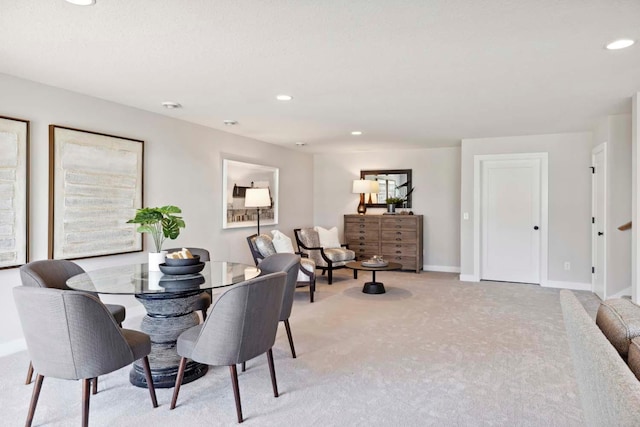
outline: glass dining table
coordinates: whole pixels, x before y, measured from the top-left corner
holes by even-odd
[[[67,282],[68,287],[76,290],[115,295],[133,295],[145,307],[147,314],[143,317],[140,329],[151,337],[151,351],[149,358],[155,388],[169,388],[174,386],[180,358],[176,350],[176,342],[179,335],[186,330],[199,324],[199,318],[193,309],[193,305],[199,298],[200,294],[208,290],[227,287],[258,276],[261,272],[256,266],[239,263],[216,261],[205,262],[204,268],[200,273],[184,275],[166,275],[160,272],[148,271],[148,264],[135,264],[110,267],[87,272],[70,278]],[[183,383],[188,383],[206,374],[208,366],[189,360],[185,371]],[[135,361],[130,374],[130,383],[140,387],[148,387],[141,361]]]

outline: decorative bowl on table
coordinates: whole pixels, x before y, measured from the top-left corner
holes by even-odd
[[[384,260],[382,256],[378,256],[376,255],[371,258],[367,260],[361,261],[361,265],[365,267],[384,267],[389,265],[388,261]]]
[[[159,267],[161,272],[167,275],[181,275],[194,274],[198,273],[203,270],[205,266],[204,261],[199,263],[190,265],[168,265],[165,263],[160,264]]]
[[[177,259],[166,257],[165,262],[166,266],[188,266],[198,264],[200,263],[200,256],[198,255],[193,255],[193,258],[187,258]]]
[[[198,274],[187,278],[179,280],[160,280],[159,285],[168,291],[175,290],[183,291],[190,289],[198,289],[206,281],[203,275]]]

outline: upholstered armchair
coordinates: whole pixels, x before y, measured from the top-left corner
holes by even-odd
[[[278,253],[295,253],[292,245],[280,247],[279,252],[274,244],[274,240],[268,235],[264,234],[247,236],[247,241],[256,266],[258,266],[262,260],[271,255]],[[311,260],[307,258],[301,258],[300,263],[300,268],[297,276],[296,287],[300,287],[309,286],[310,292],[310,302],[314,303],[314,296],[316,280],[315,273],[315,263]]]
[[[299,228],[294,230],[297,245],[302,256],[308,256],[315,264],[317,269],[321,269],[323,274],[328,273],[328,283],[332,285],[333,271],[344,267],[349,262],[355,261],[355,252],[348,249],[347,245],[343,244],[338,247],[326,248],[322,247],[318,231],[312,228]],[[357,278],[357,270],[353,270],[354,278]]]

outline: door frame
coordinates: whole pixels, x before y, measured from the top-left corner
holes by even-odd
[[[546,286],[548,281],[548,152],[540,152],[538,153],[522,153],[479,155],[474,155],[474,219],[473,224],[474,246],[473,281],[479,282],[481,277],[481,258],[482,254],[481,235],[481,228],[482,220],[481,215],[482,197],[482,169],[485,161],[499,161],[537,159],[540,160],[540,226],[541,230],[540,243],[540,260],[539,264],[540,268],[540,286]]]
[[[602,222],[603,228],[603,240],[604,253],[602,269],[603,286],[604,288],[603,299],[607,298],[607,254],[608,250],[607,243],[608,230],[607,213],[607,201],[608,197],[607,184],[607,142],[603,142],[592,149],[591,156],[591,166],[595,167],[595,157],[599,152],[603,152],[603,177],[604,181],[603,190],[603,197],[604,205]],[[596,267],[596,259],[595,252],[597,233],[596,225],[592,221],[591,230],[591,239],[592,249],[591,253],[592,263],[592,267]],[[591,205],[592,218],[596,217],[597,208],[595,198],[596,174],[592,174]],[[595,279],[593,272],[591,278],[591,292],[595,293],[594,289]]]

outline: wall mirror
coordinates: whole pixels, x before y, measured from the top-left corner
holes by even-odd
[[[375,207],[386,208],[386,198],[393,197],[407,198],[402,207],[411,208],[412,198],[413,194],[406,195],[412,188],[412,169],[398,169],[394,170],[361,170],[360,178],[368,180],[374,180],[379,182],[379,190],[377,194],[365,195],[366,207]]]

